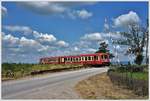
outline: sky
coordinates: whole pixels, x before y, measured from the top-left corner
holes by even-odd
[[[2,2],[2,8],[1,6],[2,16],[2,62],[19,63],[38,63],[41,57],[55,56],[66,55],[73,55],[80,54],[93,53],[99,49],[99,43],[104,41],[109,44],[108,50],[117,56],[112,60],[116,61],[117,59],[121,61],[126,61],[135,59],[133,55],[129,56],[124,55],[125,51],[127,50],[128,46],[116,45],[112,44],[111,39],[116,40],[122,38],[118,32],[125,31],[128,24],[134,23],[138,23],[144,26],[146,25],[146,20],[148,17],[148,2],[50,2],[46,1],[40,2],[41,1],[35,2],[24,2]]]

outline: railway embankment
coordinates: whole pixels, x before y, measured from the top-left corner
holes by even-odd
[[[76,91],[79,93],[82,98],[87,99],[147,99],[148,97],[148,66],[144,65],[140,66],[134,65],[132,66],[111,66],[107,73],[99,74],[91,77],[85,80],[79,82],[75,87]]]
[[[67,71],[76,70],[78,69],[89,68],[81,65],[75,64],[60,64],[62,65],[58,64],[24,64],[8,63],[3,63],[2,66],[2,81],[13,80],[22,78],[26,77],[30,77],[34,76],[41,75],[48,73],[52,73],[56,72]]]

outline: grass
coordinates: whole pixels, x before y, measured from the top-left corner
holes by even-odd
[[[16,79],[19,78],[27,76],[32,74],[32,72],[47,71],[51,71],[55,70],[56,71],[62,69],[60,70],[67,69],[76,69],[76,67],[80,67],[79,68],[83,65],[73,64],[75,65],[71,64],[66,64],[68,65],[63,64],[59,65],[61,64],[24,64],[8,63],[3,63],[2,66],[2,80]]]
[[[136,72],[130,73],[132,72],[127,72],[127,76],[130,77],[132,76],[132,78],[137,79],[148,80],[148,72]],[[126,73],[123,74],[126,75]]]
[[[148,72],[117,72],[115,71],[114,73],[119,75],[122,76],[126,77],[126,76],[130,78],[142,80],[148,80]]]
[[[76,90],[83,99],[107,99],[105,100],[112,99],[110,100],[115,99],[145,99],[149,98],[147,96],[145,97],[136,95],[131,91],[133,90],[128,89],[124,89],[113,84],[110,79],[107,75],[108,74],[104,73],[102,74],[98,74],[94,76],[90,77],[87,79],[80,81],[75,87]]]
[[[122,75],[126,76],[130,78],[132,77],[133,79],[137,79],[148,80],[148,65],[132,65],[120,66],[114,65],[116,66],[111,66],[109,70],[110,70],[119,75]]]

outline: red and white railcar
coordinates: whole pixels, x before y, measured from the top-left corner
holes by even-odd
[[[110,63],[109,54],[107,53],[96,53],[92,54],[85,54],[70,56],[65,56],[49,57],[41,58],[40,61],[41,64],[76,64],[91,65],[109,65]]]

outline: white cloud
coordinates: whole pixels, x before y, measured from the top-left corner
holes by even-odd
[[[46,46],[42,46],[41,48],[36,51],[40,52],[45,52],[49,49],[51,48],[47,45]]]
[[[93,14],[91,12],[87,12],[89,11],[82,9],[84,10],[80,10],[76,11],[79,18],[86,19],[92,16]]]
[[[32,1],[28,2],[24,2],[18,3],[21,5],[28,9],[29,9],[34,12],[41,14],[46,14],[44,15],[48,14],[52,14],[63,13],[67,8],[64,6],[58,3],[45,1],[35,2],[30,2]]]
[[[74,51],[79,51],[79,49],[76,45],[74,48]]]
[[[101,33],[98,33],[86,34],[80,39],[85,39],[91,41],[89,40],[97,41],[101,41],[99,42],[104,41],[107,39],[111,39],[109,38],[113,39],[117,39],[121,37],[121,35],[120,34],[111,32],[107,33],[99,32]]]
[[[4,29],[12,32],[23,32],[23,34],[26,34],[24,35],[32,33],[32,29],[28,28],[30,27],[25,26],[21,26],[15,25],[17,26],[12,25],[14,26],[9,25],[3,26]]]
[[[19,38],[14,36],[10,34],[3,34],[2,40],[3,48],[5,48],[9,50],[10,48],[14,50],[19,50],[17,51],[21,50],[19,51],[25,50],[29,51],[32,50],[32,52],[37,51],[35,49],[43,48],[44,46],[40,44],[40,43],[35,40],[31,39],[26,39],[28,38],[24,37]]]
[[[97,51],[96,49],[91,48],[87,49],[88,52],[92,52],[93,53]]]
[[[37,41],[42,44],[54,46],[58,45],[56,46],[60,47],[67,47],[69,44],[66,42],[62,40],[58,40],[57,42],[57,39],[53,34],[43,33],[33,30],[29,27],[25,26],[14,26],[6,25],[8,26],[3,26],[4,29],[8,31],[15,32],[21,32],[22,33],[27,35],[25,36],[33,36],[33,39]]]
[[[61,40],[56,43],[56,44],[61,47],[68,47],[70,45],[64,41]]]
[[[103,39],[101,33],[100,33],[96,32],[98,33],[85,34],[82,38],[81,36],[81,40],[96,41],[101,41]]]
[[[32,39],[28,39],[25,37],[21,37],[20,41],[20,45],[23,46],[30,46],[33,47],[31,46],[35,47],[33,46],[40,44],[38,42]]]
[[[52,34],[46,34],[48,33],[43,34],[45,33],[40,33],[36,31],[33,31],[33,35],[36,39],[38,41],[43,44],[45,44],[53,46],[63,47],[67,47],[70,45],[68,43],[62,40],[58,40],[57,42],[57,38]]]
[[[18,43],[19,45],[19,38],[17,37],[15,37],[10,34],[6,35],[7,34],[3,34],[2,39],[3,43],[4,43],[3,47],[16,47],[17,45]]]
[[[34,62],[38,62],[40,57],[47,56],[57,55],[55,53],[55,51],[60,50],[62,50],[68,47],[69,47],[69,43],[66,42],[62,40],[58,40],[53,34],[43,33],[38,32],[33,30],[30,28],[32,31],[32,33],[28,34],[26,37],[22,36],[17,37],[12,35],[13,34],[7,34],[3,32],[1,33],[2,35],[2,50],[3,54],[2,56],[3,60],[1,61],[6,62],[26,62],[30,63]],[[12,30],[14,31],[18,30],[18,28],[14,29]],[[24,30],[21,30],[19,31],[23,33]],[[20,33],[19,33],[19,34],[23,35]],[[15,56],[15,60],[14,58]]]
[[[55,36],[51,34],[46,34],[48,33],[45,34],[41,33],[39,37],[36,38],[41,42],[52,42],[56,41],[56,37]]]
[[[88,10],[83,9],[81,10],[76,10],[70,11],[68,12],[68,16],[73,19],[79,18],[83,19],[87,19],[93,16],[93,14],[92,13],[87,11]]]
[[[2,16],[5,16],[7,13],[7,8],[3,6],[1,6]]]
[[[131,11],[127,14],[125,14],[121,15],[114,19],[114,27],[127,27],[132,24],[138,24],[140,21],[140,19],[136,12]]]
[[[25,54],[26,56],[28,53],[32,53],[33,54],[39,52],[43,52],[48,51],[49,48],[50,50],[50,46],[44,45],[43,45],[37,41],[32,39],[28,39],[25,37],[21,37],[20,40],[20,44],[18,46],[20,50],[21,53],[23,51]]]
[[[47,1],[33,2],[29,1],[31,2],[20,2],[19,4],[24,7],[36,13],[44,15],[48,15],[61,14],[61,16],[66,14],[73,19],[77,18],[77,17],[82,19],[86,19],[92,16],[93,14],[84,9],[80,10],[73,10],[73,7],[85,5],[92,5],[97,3],[95,2],[87,2],[83,3],[79,2],[51,2]]]
[[[119,32],[113,33],[115,32],[110,32],[108,33],[102,33],[103,38],[109,39],[109,38],[114,40],[119,39],[121,38],[121,34],[120,36]]]

